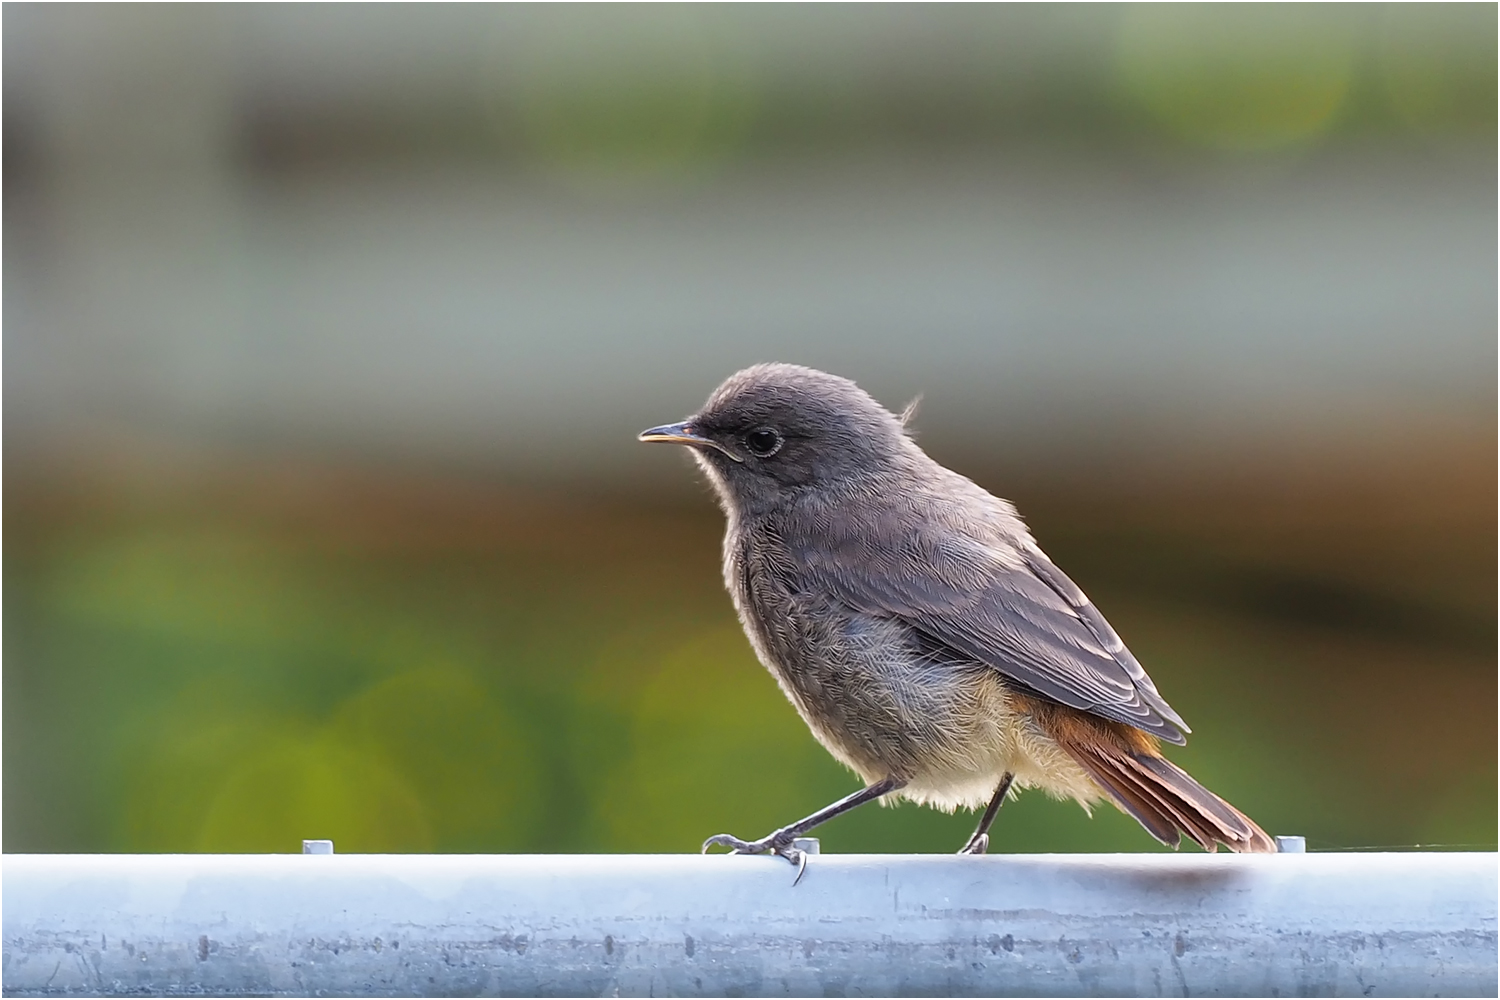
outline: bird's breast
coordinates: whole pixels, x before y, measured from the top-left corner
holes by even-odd
[[[984,805],[1001,773],[1012,771],[1022,786],[1041,786],[1063,797],[1092,797],[1094,791],[1075,764],[1037,727],[1012,697],[1003,678],[990,667],[934,648],[904,621],[854,610],[798,578],[792,561],[754,538],[737,538],[731,532],[725,545],[725,579],[746,633],[757,654],[816,737],[835,757],[871,782],[893,775],[909,782],[903,796],[944,808]]]

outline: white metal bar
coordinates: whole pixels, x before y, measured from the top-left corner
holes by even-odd
[[[1496,854],[1404,854],[917,856],[814,855],[800,885],[792,888],[793,868],[780,859],[730,856],[9,855],[3,861],[3,985],[5,994],[534,995],[1361,995],[1497,995],[1497,871]]]

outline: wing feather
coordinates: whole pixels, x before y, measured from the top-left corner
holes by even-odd
[[[790,532],[785,537],[807,538],[806,548],[791,554],[810,589],[834,595],[858,611],[904,620],[934,642],[991,667],[1018,684],[1054,701],[1139,728],[1171,743],[1183,743],[1187,725],[1164,700],[1143,668],[1080,588],[1038,548],[1010,505],[981,490],[982,500],[971,495],[966,505],[948,496],[883,498],[873,523],[841,524],[824,508],[816,513],[823,530]],[[861,509],[872,509],[867,496]]]

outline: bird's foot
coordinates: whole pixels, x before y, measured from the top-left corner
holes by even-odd
[[[989,843],[989,837],[988,833],[982,833],[972,837],[969,842],[957,853],[961,855],[983,855],[987,854]]]
[[[728,834],[721,834],[710,837],[702,844],[702,853],[708,853],[711,846],[728,846],[733,854],[752,855],[772,854],[783,858],[799,869],[792,885],[797,885],[806,869],[807,854],[794,846],[795,835],[785,830],[780,830],[752,843]]]

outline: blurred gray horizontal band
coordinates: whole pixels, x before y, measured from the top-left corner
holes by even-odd
[[[1233,855],[814,856],[800,885],[781,859],[724,856],[16,855],[4,859],[3,982],[5,995],[671,995],[1496,995],[1497,866],[1496,854]]]

